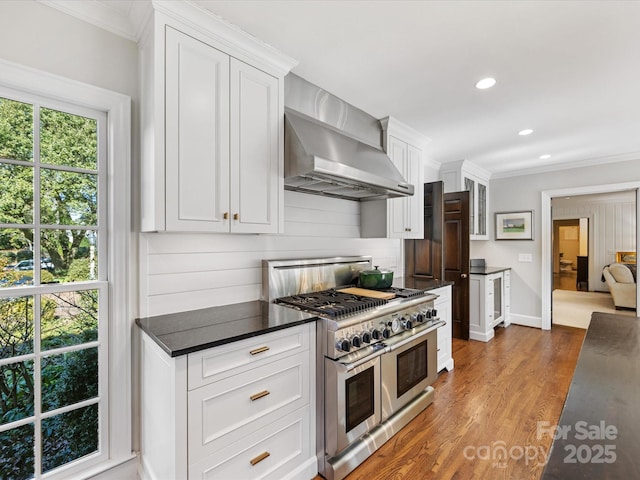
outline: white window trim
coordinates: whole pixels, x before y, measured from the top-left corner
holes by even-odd
[[[109,286],[110,292],[109,360],[108,364],[109,378],[109,459],[88,471],[78,472],[78,477],[85,478],[127,461],[135,456],[132,450],[132,368],[131,341],[133,301],[130,289],[134,263],[131,258],[133,236],[131,232],[131,100],[128,96],[0,59],[0,84],[8,88],[59,100],[107,112],[107,173],[108,179],[107,196],[109,200],[108,229]],[[65,478],[69,478],[70,471],[65,471]]]

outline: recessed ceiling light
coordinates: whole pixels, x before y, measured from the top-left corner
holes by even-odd
[[[523,136],[529,135],[534,132],[533,131],[532,129],[525,129],[518,132],[518,135]]]
[[[543,159],[547,159],[551,157],[551,155],[547,154],[543,154],[545,155],[542,155],[538,158]]]
[[[496,80],[494,78],[488,77],[477,82],[475,86],[479,89],[487,89],[492,87],[496,84]]]

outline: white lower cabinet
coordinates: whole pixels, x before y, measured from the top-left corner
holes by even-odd
[[[315,451],[315,326],[311,323],[290,328],[176,358],[170,358],[146,334],[142,334],[141,355],[142,388],[141,397],[142,435],[142,479],[178,479],[293,479],[308,480],[317,474]]]
[[[450,372],[454,367],[454,361],[452,357],[452,301],[451,286],[447,286],[436,289],[430,290],[430,292],[439,296],[434,302],[434,307],[438,313],[438,317],[447,324],[437,329],[437,342],[438,347],[437,362],[437,368],[439,372],[445,369]]]
[[[507,269],[488,274],[470,274],[470,339],[487,342],[494,337],[494,328],[499,325],[506,327],[510,325],[510,269]]]
[[[215,451],[202,460],[189,464],[189,479],[234,480],[259,479],[271,479],[275,480],[296,478],[309,479],[314,477],[315,473],[304,474],[300,467],[313,454],[306,434],[310,430],[308,406],[284,417],[261,429],[255,431],[251,436]]]

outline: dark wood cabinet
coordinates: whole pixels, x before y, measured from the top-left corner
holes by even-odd
[[[468,191],[444,193],[443,182],[424,183],[424,239],[414,240],[405,240],[405,276],[410,277],[450,281],[452,285],[452,330],[454,338],[469,339],[469,206],[470,196]]]
[[[443,273],[443,182],[424,183],[424,238],[415,240],[405,240],[405,259],[406,277],[417,276],[432,279],[442,280]]]

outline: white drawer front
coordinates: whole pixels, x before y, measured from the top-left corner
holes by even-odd
[[[304,372],[309,372],[309,354],[301,353],[260,367],[189,392],[188,397],[189,437],[189,461],[193,462],[214,452],[282,416],[308,404],[310,397],[309,377]]]
[[[256,432],[248,438],[226,446],[213,452],[209,456],[189,465],[189,480],[282,480],[290,472],[312,456],[311,452],[309,410],[305,407],[272,423]]]
[[[188,389],[192,390],[199,387],[260,366],[286,356],[305,351],[309,349],[309,326],[314,324],[307,324],[286,329],[198,352],[188,355]]]

